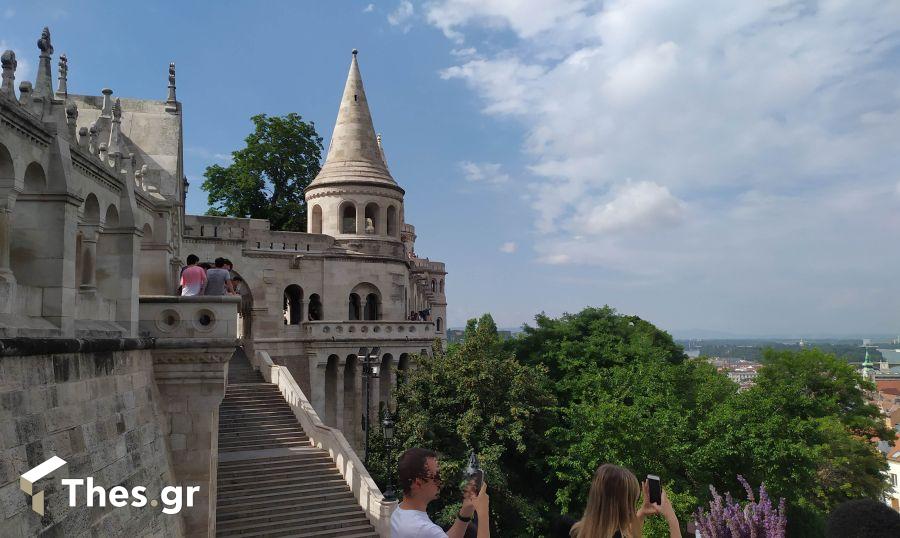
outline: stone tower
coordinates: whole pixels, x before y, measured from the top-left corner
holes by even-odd
[[[403,190],[390,174],[384,158],[379,136],[375,132],[357,60],[357,51],[354,49],[348,75],[325,164],[316,178],[310,184],[305,193],[309,214],[307,232],[330,235],[338,239],[365,239],[400,242],[400,232],[403,221]]]

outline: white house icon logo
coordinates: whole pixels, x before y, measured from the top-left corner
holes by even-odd
[[[20,479],[20,489],[32,497],[32,509],[40,515],[44,516],[44,492],[40,491],[35,493],[32,488],[36,482],[65,465],[66,461],[54,455],[53,457],[24,473]]]

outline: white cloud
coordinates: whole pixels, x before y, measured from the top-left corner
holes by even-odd
[[[631,230],[647,230],[679,223],[684,217],[684,204],[672,195],[666,187],[648,181],[634,182],[629,181],[615,189],[607,200],[596,201],[592,200],[584,202],[572,225],[579,231],[594,234]]]
[[[371,3],[369,3],[362,11],[362,12],[367,13],[373,12],[375,8],[375,4]]]
[[[509,175],[501,171],[501,165],[497,163],[477,163],[469,161],[464,161],[459,164],[467,181],[474,182],[492,184],[500,184],[508,182],[510,178]]]
[[[411,27],[410,22],[414,14],[414,5],[408,0],[401,0],[394,11],[387,15],[387,19],[390,25],[395,26],[402,26],[404,32],[408,31]]]
[[[515,253],[517,249],[517,244],[514,242],[505,242],[500,246],[499,251],[503,253],[510,254]]]
[[[696,0],[682,2],[558,0],[440,0],[427,5],[424,18],[444,33],[457,51],[478,36],[478,56],[456,55],[454,63],[440,72],[445,81],[461,81],[481,98],[483,113],[519,123],[524,131],[523,157],[530,176],[515,178],[531,199],[536,253],[544,264],[601,265],[622,280],[652,287],[664,281],[688,300],[716,293],[711,309],[733,299],[735,311],[771,320],[767,313],[780,308],[785,318],[811,323],[826,315],[824,298],[832,294],[856,299],[839,307],[856,323],[889,315],[864,306],[863,301],[878,296],[900,295],[900,285],[888,271],[900,264],[900,253],[877,246],[893,244],[900,231],[900,155],[896,144],[900,137],[900,34],[896,30],[900,3],[877,0],[831,0],[811,6],[790,0],[730,3]],[[800,306],[822,305],[822,310],[803,318]],[[839,253],[867,252],[865,263]],[[900,314],[890,316],[900,326]]]

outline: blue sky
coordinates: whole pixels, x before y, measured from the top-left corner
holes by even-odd
[[[424,3],[391,0],[386,2],[135,3],[130,5],[6,2],[0,5],[0,48],[14,48],[20,61],[18,79],[33,78],[40,28],[50,26],[56,53],[69,55],[69,92],[98,94],[105,85],[121,96],[165,99],[167,62],[177,63],[178,99],[184,103],[186,175],[191,183],[188,212],[205,211],[202,172],[211,163],[223,164],[249,132],[251,114],[297,112],[313,122],[328,143],[353,47],[357,49],[373,117],[394,176],[406,190],[406,218],[418,228],[417,253],[448,263],[449,325],[490,311],[502,326],[518,325],[542,310],[553,315],[603,303],[643,317],[676,334],[695,329],[750,335],[786,335],[900,333],[900,248],[900,30],[900,3],[875,1],[759,2],[725,6],[719,2],[438,0]]]

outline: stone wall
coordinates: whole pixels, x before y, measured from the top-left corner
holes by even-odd
[[[177,536],[185,534],[181,515],[164,515],[159,507],[86,508],[83,488],[79,488],[78,507],[68,507],[68,489],[60,485],[59,478],[83,478],[92,475],[96,484],[108,489],[120,484],[128,489],[138,485],[147,486],[147,499],[159,499],[161,487],[175,483],[165,437],[169,426],[158,409],[159,396],[155,387],[151,351],[144,349],[21,356],[0,356],[0,536],[29,536],[44,532],[49,536],[147,536]],[[30,499],[19,487],[19,475],[54,455],[66,460],[67,465],[38,483],[35,490],[43,489],[46,497],[46,511],[43,517],[31,510]]]

